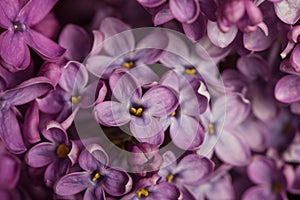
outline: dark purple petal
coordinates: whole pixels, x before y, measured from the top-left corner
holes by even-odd
[[[244,193],[242,199],[245,200],[249,200],[266,199],[276,199],[275,197],[267,187],[261,186],[257,186],[249,189]]]
[[[234,134],[229,132],[225,130],[223,130],[220,137],[221,137],[218,141],[215,147],[215,151],[218,156],[223,162],[231,164],[237,166],[242,166],[246,165],[249,161],[251,155],[249,147],[241,140]]]
[[[60,79],[61,75],[61,67],[56,63],[46,62],[46,63],[42,65],[37,75],[38,76],[42,76],[46,77],[50,80],[51,80],[54,86],[56,86],[58,83]]]
[[[42,112],[50,114],[56,114],[63,110],[65,102],[64,96],[63,96],[65,92],[60,89],[61,88],[57,88],[57,89],[50,91],[47,96],[44,97],[36,100],[38,102],[39,108]]]
[[[94,172],[92,171],[97,170],[98,170],[102,168],[108,164],[109,160],[108,161],[108,156],[101,146],[100,146],[96,144],[91,144],[93,145],[88,145],[81,153],[79,157],[79,164],[83,170]]]
[[[244,56],[239,59],[237,63],[237,67],[240,72],[251,81],[253,81],[258,78],[264,78],[267,76],[268,70],[268,65],[265,60],[261,57],[256,55],[251,55],[247,56]]]
[[[83,61],[88,54],[91,48],[92,44],[91,38],[89,36],[85,30],[81,27],[76,25],[70,24],[65,26],[60,35],[59,39],[59,43],[62,47],[66,49],[66,52],[65,57],[69,60]]]
[[[44,176],[44,180],[47,186],[48,186],[52,187],[55,182],[61,177],[65,175],[68,171],[71,165],[71,163],[69,160],[63,159],[65,160],[57,159],[48,166],[45,172]]]
[[[197,18],[200,12],[200,6],[198,1],[194,0],[170,0],[169,4],[170,6],[170,8],[175,18],[182,23],[193,23]]]
[[[26,69],[29,66],[30,62],[30,54],[29,49],[25,43],[24,42],[22,37],[20,33],[16,34],[10,31],[6,31],[1,34],[0,39],[1,44],[0,49],[0,53],[2,58],[9,66],[6,67],[11,71],[18,71]]]
[[[6,91],[0,95],[2,99],[11,105],[22,105],[27,103],[45,94],[50,90],[53,88],[52,83],[50,80],[44,77],[35,77],[25,81],[16,87],[12,89]]]
[[[59,0],[46,0],[42,1],[36,0],[31,0],[23,7],[19,14],[17,19],[21,20],[29,26],[31,26],[35,25],[41,21],[50,11],[57,2]]]
[[[12,156],[8,154],[1,154],[0,159],[1,164],[0,167],[0,175],[1,177],[0,182],[0,186],[6,188],[11,189],[15,188],[18,181],[20,177],[21,168],[21,164],[19,160],[14,156]]]
[[[23,129],[24,140],[30,144],[32,144],[36,143],[41,140],[39,128],[39,109],[38,104],[35,100],[30,106],[27,111],[25,115]]]
[[[26,148],[24,144],[20,128],[16,115],[12,109],[2,109],[0,112],[0,134],[1,138],[7,147],[10,151],[16,154],[18,154],[22,153],[26,151]]]
[[[137,0],[142,6],[147,7],[151,7],[149,8],[153,7],[157,7],[164,3],[165,2],[167,1],[165,0]]]
[[[258,184],[271,184],[273,178],[272,178],[275,174],[273,173],[276,173],[275,167],[275,163],[271,160],[261,156],[255,156],[252,161],[248,166],[247,170],[249,178],[255,183]]]
[[[300,45],[297,45],[292,52],[290,59],[290,62],[293,67],[297,72],[300,71],[300,55],[299,57],[300,53]]]
[[[131,118],[131,116],[129,112],[129,107],[127,107],[120,103],[112,101],[105,101],[95,106],[94,111],[94,115],[97,122],[106,126],[120,126],[125,124],[129,122]]]
[[[130,191],[132,187],[132,181],[130,176],[125,172],[117,170],[117,169],[110,168],[106,170],[104,175],[105,177],[103,181],[103,187],[106,193],[107,193],[114,196],[120,196]]]
[[[68,144],[69,140],[68,141],[68,136],[63,126],[57,122],[55,121],[49,121],[46,126],[46,130],[42,132],[43,136],[48,140],[54,143],[59,144],[65,143],[63,144]]]
[[[220,30],[216,22],[208,21],[207,28],[207,32],[208,36],[212,43],[219,47],[224,48],[228,46],[229,44],[233,42],[233,41],[236,37],[238,30],[236,26],[231,26],[228,32],[225,33]]]
[[[289,75],[285,76],[278,81],[275,88],[275,95],[276,99],[282,102],[287,103],[291,103],[300,100],[300,77],[296,75]]]
[[[102,187],[97,187],[95,188],[91,188],[93,189],[88,188],[85,192],[83,198],[83,200],[105,200],[109,199],[105,197],[105,195],[104,191]]]
[[[19,13],[20,9],[20,5],[19,0],[2,0],[0,3],[0,26],[4,27],[2,28],[7,28],[12,25],[12,21],[16,18]]]
[[[73,195],[79,193],[87,188],[90,182],[90,174],[85,172],[75,172],[62,177],[54,186],[55,193],[62,196],[66,196]]]
[[[160,117],[169,115],[176,109],[178,105],[178,101],[176,96],[173,91],[164,86],[155,86],[157,87],[153,87],[146,92],[142,98],[143,105],[147,108],[148,108],[147,112],[154,116]]]
[[[38,144],[33,147],[27,152],[25,160],[26,160],[26,162],[29,166],[37,168],[38,167],[43,167],[53,162],[56,157],[56,150],[57,146],[52,143],[47,142],[43,142]]]
[[[173,200],[178,199],[180,195],[180,193],[176,186],[172,184],[164,182],[154,186],[152,190],[151,189],[150,194],[152,198],[152,199],[156,199]]]
[[[204,16],[200,13],[197,19],[192,23],[183,23],[182,25],[184,32],[186,35],[186,36],[195,41],[197,41],[203,37],[206,33],[206,20]]]
[[[192,150],[198,147],[202,144],[204,136],[204,131],[202,127],[198,121],[191,117],[187,115],[181,115],[178,120],[174,120],[172,124],[170,126],[170,135],[172,139],[172,142],[178,147],[185,150]]]
[[[151,116],[145,115],[147,116],[139,117],[133,117],[130,123],[130,129],[133,135],[138,141],[142,142],[146,142],[150,144],[159,145],[163,144],[162,143],[164,138],[164,134],[162,126],[157,118],[155,118]]]
[[[165,6],[160,9],[159,10],[153,17],[153,22],[155,26],[157,26],[165,23],[171,21],[174,17],[171,10],[168,5],[167,3]]]
[[[204,157],[202,157],[196,154],[191,154],[189,155],[184,157],[179,163],[176,168],[176,175],[178,175],[180,180],[177,181],[180,183],[184,183],[184,184],[197,186],[198,185],[202,182],[208,177],[210,176],[213,171],[214,165],[214,163],[210,160]]]
[[[24,41],[32,48],[43,58],[46,60],[51,61],[56,61],[60,59],[64,54],[66,50],[60,46],[50,39],[39,33],[31,29],[24,36]]]

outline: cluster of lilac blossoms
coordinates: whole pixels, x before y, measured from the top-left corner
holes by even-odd
[[[145,199],[177,200],[215,200],[300,199],[300,133],[299,129],[300,99],[300,0],[74,0],[0,0],[0,200],[42,199],[131,200]]]

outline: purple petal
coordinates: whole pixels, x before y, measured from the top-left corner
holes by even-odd
[[[37,168],[38,167],[43,167],[53,162],[56,156],[56,149],[57,147],[52,143],[47,142],[43,142],[36,145],[29,150],[26,155],[26,159],[25,157],[26,162],[29,166]]]
[[[200,13],[197,19],[192,23],[186,23],[182,24],[183,29],[186,36],[195,41],[197,41],[203,37],[205,36],[206,32],[206,20],[203,14],[201,13]]]
[[[104,191],[102,187],[95,187],[97,188],[89,189],[89,188],[85,191],[84,195],[83,200],[105,200],[109,199],[105,197],[105,195]]]
[[[0,134],[1,138],[4,142],[9,150],[17,155],[26,151],[26,148],[24,144],[19,124],[15,114],[12,109],[2,109],[0,112]]]
[[[100,29],[103,33],[105,37],[104,43],[103,47],[108,54],[112,56],[119,56],[123,54],[131,52],[134,48],[135,44],[135,40],[133,34],[130,30],[130,27],[118,19],[109,17],[103,20]]]
[[[163,86],[155,86],[150,89],[146,92],[142,98],[143,105],[147,108],[148,108],[147,113],[148,111],[151,115],[160,117],[169,115],[176,109],[178,105],[178,101],[176,96],[173,91]]]
[[[256,30],[248,33],[244,33],[243,36],[243,42],[246,49],[253,51],[262,51],[270,47],[274,41],[275,37],[274,39],[275,32],[274,34],[270,33],[267,37],[266,35],[262,29],[258,27]]]
[[[255,55],[250,55],[248,56],[244,56],[239,59],[237,63],[237,67],[240,72],[251,81],[253,81],[256,79],[261,77],[264,78],[267,76],[268,70],[268,66],[265,60],[259,56]]]
[[[177,92],[179,91],[179,86],[180,82],[179,81],[179,77],[177,73],[172,70],[171,70],[167,72],[161,77],[161,78],[159,82],[160,84],[172,89]]]
[[[24,140],[30,144],[33,144],[38,142],[41,140],[39,128],[39,109],[38,104],[35,100],[30,106],[27,111],[25,116],[24,121],[23,130]]]
[[[275,175],[274,172],[276,173],[275,167],[276,167],[274,162],[271,160],[261,156],[255,156],[252,161],[248,166],[247,170],[249,178],[255,183],[258,184],[271,184],[272,182],[273,176]]]
[[[153,17],[153,22],[155,26],[161,25],[170,21],[174,18],[173,14],[172,13],[171,9],[170,9],[168,4],[167,4],[161,8]]]
[[[1,164],[0,167],[0,174],[1,178],[0,183],[1,186],[6,188],[11,189],[15,188],[18,181],[20,177],[21,168],[21,164],[19,160],[14,156],[12,156],[8,154],[1,154],[0,159]]]
[[[68,60],[70,60],[83,61],[88,54],[91,48],[92,44],[91,38],[89,36],[85,30],[81,27],[76,25],[70,24],[65,26],[60,35],[59,40],[59,44],[64,48],[67,50],[65,56]]]
[[[152,199],[156,199],[171,200],[178,199],[180,195],[180,193],[176,186],[172,184],[164,182],[154,186],[150,193],[152,198]]]
[[[50,80],[51,80],[54,86],[56,86],[58,83],[60,79],[61,75],[61,67],[56,63],[47,62],[43,64],[39,70],[37,76],[41,76],[46,77]]]
[[[3,100],[4,100],[11,105],[22,105],[27,103],[45,94],[50,90],[53,88],[52,83],[50,80],[44,77],[35,77],[23,82],[18,86],[12,89],[6,91],[0,95],[2,99]]]
[[[60,144],[62,143],[67,144],[69,142],[67,133],[66,132],[62,125],[55,121],[49,121],[46,126],[46,130],[42,132],[44,137],[48,140],[54,143]]]
[[[225,130],[224,129],[215,147],[215,151],[219,158],[226,163],[228,163],[237,166],[242,166],[246,165],[249,161],[250,157],[251,156],[249,147],[245,144],[236,136],[232,133],[229,132]]]
[[[209,185],[208,189],[206,190],[207,196],[212,199],[235,199],[235,192],[232,183],[231,178],[227,176],[222,176],[224,177],[219,178],[211,183]]]
[[[30,56],[29,49],[25,43],[24,43],[23,39],[20,34],[16,34],[11,32],[12,31],[6,31],[1,34],[0,39],[1,44],[0,49],[0,53],[2,58],[9,66],[6,67],[11,71],[18,71],[26,69],[29,66],[30,62]]]
[[[41,2],[42,1],[36,0],[31,0],[23,7],[19,14],[18,19],[22,20],[25,23],[29,26],[31,26],[35,25],[41,21],[50,11],[57,2],[59,0],[45,0]]]
[[[158,7],[159,6],[165,2],[167,1],[165,0],[137,0],[142,6],[146,7],[150,7],[150,8],[154,7]]]
[[[90,183],[90,174],[89,174],[85,172],[75,172],[62,177],[55,185],[54,187],[55,193],[62,196],[66,196],[73,195],[79,193],[87,188],[89,183]]]
[[[220,30],[216,22],[208,21],[207,28],[207,32],[208,36],[212,43],[219,47],[224,48],[228,46],[229,44],[233,42],[233,41],[236,37],[238,30],[236,26],[231,26],[228,32],[225,33]]]
[[[81,102],[80,107],[86,108],[90,107],[94,104],[98,104],[102,102],[105,98],[107,93],[107,88],[104,82],[102,81],[101,80],[98,84],[98,81],[95,81],[87,86],[82,94],[82,98],[83,97]],[[97,94],[97,88],[99,88],[98,96]]]
[[[96,30],[92,30],[94,38],[92,48],[89,55],[94,56],[100,53],[102,49],[103,45],[104,36],[102,32]]]
[[[129,122],[131,118],[131,116],[129,113],[129,108],[126,106],[120,103],[112,101],[105,101],[95,106],[94,111],[94,115],[97,122],[106,126],[120,126],[125,124]]]
[[[270,192],[268,188],[261,186],[257,186],[249,189],[244,193],[242,199],[245,200],[249,200],[266,199],[275,199],[275,196]]]
[[[287,103],[291,103],[300,100],[300,77],[296,75],[289,75],[285,76],[278,81],[275,87],[275,95],[276,99],[282,102]]]
[[[130,125],[130,129],[133,135],[138,141],[142,142],[146,142],[150,144],[159,145],[163,144],[162,143],[164,138],[164,134],[162,126],[157,118],[155,118],[151,116],[145,115],[147,116],[140,117],[136,117],[132,118]]]
[[[200,12],[200,9],[199,2],[195,0],[170,0],[170,3],[169,1],[170,8],[175,18],[182,23],[193,23],[197,18]]]
[[[110,168],[106,170],[104,175],[105,177],[105,179],[103,181],[103,185],[105,192],[106,192],[111,195],[116,196],[120,196],[130,191],[132,187],[132,181],[130,176],[125,172],[121,171],[111,168]]]
[[[61,177],[65,175],[68,171],[71,165],[71,162],[68,160],[62,160],[58,159],[50,164],[47,168],[44,175],[44,180],[47,186],[52,187],[55,182]]]
[[[110,87],[113,94],[116,99],[121,102],[127,104],[131,98],[140,98],[142,93],[141,88],[139,84],[137,79],[130,74],[126,72],[122,69],[120,69],[114,73],[110,76],[109,81]]]
[[[296,71],[300,71],[300,57],[299,59],[300,55],[299,57],[300,53],[300,45],[297,45],[292,52],[290,59],[290,62],[293,67]]]
[[[174,120],[170,127],[170,137],[172,138],[172,142],[178,147],[185,150],[192,150],[198,147],[202,144],[204,136],[204,131],[202,127],[198,121],[191,117],[186,115],[181,115],[178,120]]]
[[[63,110],[64,106],[64,103],[63,103],[65,100],[63,96],[65,92],[60,89],[61,88],[57,88],[57,89],[50,91],[47,96],[44,97],[36,100],[38,103],[39,108],[42,112],[50,114],[56,114]]]
[[[299,9],[300,5],[299,1],[293,1],[285,0],[274,4],[276,14],[282,21],[288,24],[293,24],[297,22],[300,17],[300,11]]]
[[[79,157],[79,165],[80,165],[82,169],[89,171],[99,170],[99,168],[103,168],[105,166],[109,164],[108,156],[102,147],[96,144],[90,144],[92,145],[88,145],[81,153]]]
[[[158,82],[159,78],[157,74],[153,71],[146,65],[142,64],[139,64],[139,65],[131,69],[130,68],[130,73],[137,78],[140,84],[140,85],[144,85],[153,83],[154,82]]]
[[[72,62],[68,62],[64,68],[62,70],[62,74],[60,79],[59,84],[65,91],[72,93],[76,93],[82,91],[82,90],[86,85],[88,82],[88,73],[84,65],[80,63],[75,61],[70,61]]]
[[[13,24],[11,22],[16,18],[19,13],[20,9],[20,4],[18,0],[2,0],[0,3],[0,24],[3,28],[7,28]]]
[[[210,176],[213,171],[214,165],[214,163],[210,160],[204,157],[202,157],[196,154],[191,154],[187,156],[186,156],[181,160],[177,166],[176,171],[178,176],[179,175],[180,182],[184,183],[184,184],[197,186],[198,185],[202,182],[208,177]]]
[[[95,75],[95,76],[103,78],[108,79],[112,72],[116,67],[114,63],[111,63],[114,61],[112,57],[100,55],[98,56],[92,56],[87,59],[86,64],[88,71]]]
[[[64,54],[66,50],[60,46],[50,39],[35,31],[31,29],[24,36],[24,41],[32,48],[43,58],[46,60],[51,61],[56,61],[60,59]]]

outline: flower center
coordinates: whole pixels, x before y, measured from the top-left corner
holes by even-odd
[[[171,183],[174,177],[174,175],[173,174],[169,174],[166,178],[166,181],[169,183]]]
[[[68,155],[70,150],[69,149],[65,144],[60,144],[57,149],[56,151],[57,155],[61,158],[66,158]]]
[[[137,108],[131,107],[130,109],[130,113],[133,115],[140,117],[142,115],[143,111],[144,110],[140,107],[136,109]]]
[[[14,32],[24,32],[26,28],[26,26],[22,23],[18,21],[14,22],[13,23],[13,28]]]
[[[139,190],[136,194],[136,196],[139,198],[143,196],[146,197],[150,196],[149,195],[149,191],[148,190],[143,188],[144,189]]]
[[[128,68],[126,69],[130,69],[134,67],[135,65],[136,64],[132,61],[128,61],[123,63],[123,67]]]
[[[212,135],[213,133],[214,135],[215,131],[214,124],[212,123],[208,123],[208,133]]]
[[[100,173],[96,171],[93,176],[92,175],[91,181],[95,182],[99,180],[101,176],[101,174]]]
[[[72,96],[71,98],[71,102],[76,105],[78,105],[82,100],[82,96],[79,96],[75,97],[77,96]]]
[[[280,183],[276,182],[278,183],[273,184],[272,189],[272,191],[276,194],[280,194],[282,188]]]
[[[292,131],[292,127],[290,123],[285,123],[287,124],[284,124],[282,131],[285,135],[287,135]]]
[[[174,111],[169,115],[172,117],[174,117],[176,114],[176,112]]]
[[[187,67],[184,72],[188,75],[193,75],[197,74],[197,70],[193,67]]]

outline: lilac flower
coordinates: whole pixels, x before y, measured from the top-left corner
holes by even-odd
[[[130,74],[122,70],[118,70],[110,76],[109,82],[113,95],[117,101],[105,101],[95,106],[94,113],[96,121],[105,126],[121,126],[130,122],[130,129],[133,135],[138,141],[158,145],[162,144],[164,137],[164,131],[159,118],[167,116],[171,114],[175,110],[178,105],[177,97],[171,90],[164,86],[160,85],[152,87],[142,96],[142,89],[135,78]]]
[[[274,5],[275,11],[278,17],[284,22],[288,24],[295,24],[300,18],[300,3],[299,1],[291,0],[280,0],[276,1],[272,0],[268,0],[274,2]]]
[[[214,167],[214,163],[210,160],[204,157],[202,157],[196,154],[192,154],[185,156],[177,163],[175,155],[171,151],[167,151],[163,156],[163,163],[161,168],[158,173],[162,177],[162,181],[175,184],[180,190],[184,199],[190,199],[191,194],[188,188],[192,186],[196,186],[202,183],[209,177],[212,172]]]
[[[152,145],[147,143],[140,143],[138,144],[133,146],[131,150],[132,151],[131,156],[129,162],[131,164],[133,172],[137,173],[141,176],[146,176],[147,172],[151,172],[159,170],[160,167],[162,163],[162,158],[158,151],[159,151],[159,149],[156,145]]]
[[[138,78],[142,85],[151,83],[158,80],[158,76],[145,64],[153,64],[159,59],[163,49],[167,46],[168,40],[161,32],[155,32],[146,36],[136,44],[134,34],[129,30],[129,26],[117,19],[113,18],[106,18],[102,23],[100,29],[103,32],[105,39],[103,43],[103,48],[107,54],[106,56],[102,54],[89,57],[87,60],[87,67],[90,72],[101,78],[108,78],[114,69],[119,68],[128,69],[132,74]]]
[[[238,93],[230,93],[230,94],[221,96],[212,104],[212,108],[207,110],[201,117],[202,123],[205,128],[205,136],[203,144],[199,147],[198,154],[207,156],[209,153],[213,153],[213,149],[218,157],[224,162],[230,164],[238,166],[246,165],[249,161],[251,153],[248,145],[243,142],[238,136],[238,132],[235,128],[239,125],[245,120],[248,115],[250,111],[250,105],[248,100]]]
[[[147,200],[158,199],[171,200],[178,199],[180,195],[180,193],[176,186],[172,184],[165,182],[159,182],[159,178],[161,178],[157,175],[153,175],[152,177],[142,179],[137,182],[133,192],[121,198],[121,200],[136,200],[143,199]]]
[[[132,181],[130,176],[125,172],[112,168],[108,168],[107,165],[109,164],[108,157],[104,150],[100,146],[95,144],[96,145],[88,145],[87,148],[82,151],[79,157],[79,164],[81,168],[86,171],[80,172],[74,172],[64,176],[55,184],[54,189],[57,194],[62,196],[66,196],[73,195],[85,190],[84,199],[105,199],[105,193],[114,196],[120,196],[126,193],[131,190],[132,185]]]
[[[284,175],[281,170],[277,168],[273,160],[262,156],[255,156],[252,161],[249,165],[247,169],[249,178],[257,185],[247,190],[244,194],[242,200],[258,199],[287,199],[286,192],[287,185],[287,181]]]
[[[0,134],[1,138],[11,152],[16,153],[16,154],[25,152],[26,150],[23,140],[19,124],[17,119],[18,111],[16,108],[16,106],[25,104],[45,94],[53,88],[52,83],[50,80],[44,77],[36,77],[23,82],[14,88],[6,90],[0,93],[0,100],[1,104],[0,111]]]
[[[1,10],[0,13],[0,26],[8,30],[2,33],[0,41],[1,44],[0,49],[0,54],[7,68],[12,71],[17,71],[22,70],[28,67],[31,61],[29,50],[27,46],[28,45],[32,48],[45,59],[52,61],[56,60],[64,54],[65,50],[49,39],[31,28],[33,26],[37,24],[45,17],[58,0],[47,0],[42,2],[37,0],[32,0],[22,4],[19,0],[5,0],[0,3]]]
[[[50,142],[43,142],[38,144],[34,146],[27,152],[26,157],[26,161],[29,166],[37,168],[38,167],[42,167],[47,166],[44,177],[44,180],[47,186],[52,186],[56,180],[67,173],[72,165],[76,163],[78,155],[77,155],[79,150],[77,146],[74,142],[69,140],[66,132],[62,126],[54,121],[48,123],[47,130],[43,132],[43,136]]]
[[[166,123],[166,129],[170,124],[170,136],[174,144],[179,147],[186,150],[192,150],[199,147],[202,144],[204,136],[204,131],[202,126],[200,122],[199,115],[203,113],[207,109],[208,100],[205,96],[199,93],[193,89],[192,84],[186,81],[181,81],[177,74],[172,71],[170,71],[163,76],[160,82],[161,85],[164,85],[173,89],[179,94],[179,105],[175,111],[169,116],[165,119]],[[200,83],[201,85],[204,83]]]

